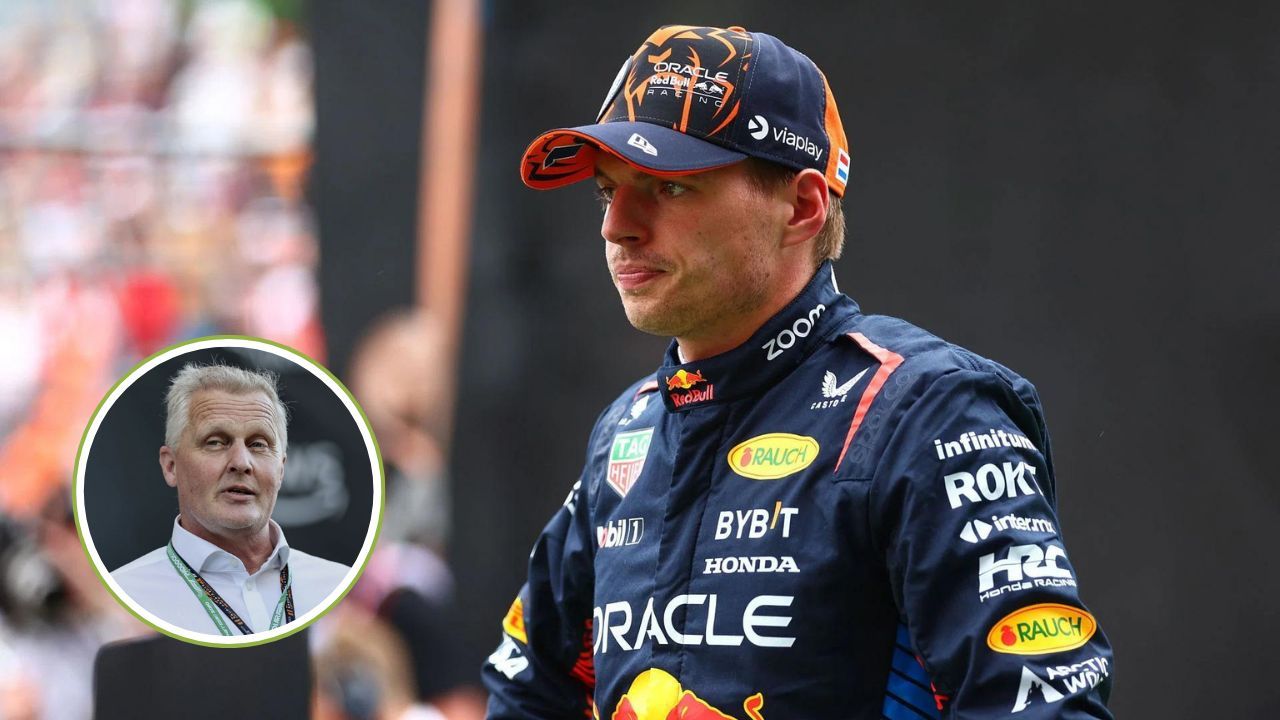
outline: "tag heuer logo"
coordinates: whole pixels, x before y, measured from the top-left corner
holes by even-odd
[[[607,474],[607,483],[624,498],[640,475],[649,449],[653,428],[645,428],[640,430],[618,433],[615,437],[612,446]]]

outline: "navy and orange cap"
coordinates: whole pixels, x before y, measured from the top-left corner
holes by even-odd
[[[824,75],[808,57],[769,35],[741,29],[671,25],[657,29],[621,67],[594,124],[552,130],[539,136],[525,151],[521,165],[522,180],[533,189],[552,189],[593,177],[599,147],[645,172],[660,176],[679,176],[726,166],[752,156],[796,169],[813,168],[825,174],[831,192],[843,197],[849,170],[848,145],[834,98]]]

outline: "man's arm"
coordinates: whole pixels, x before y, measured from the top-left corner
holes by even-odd
[[[1034,390],[1026,381],[1010,381],[992,372],[955,370],[938,378],[905,412],[876,472],[871,499],[876,535],[883,547],[895,597],[908,630],[909,642],[932,680],[943,717],[1112,718],[1105,706],[1113,673],[1111,646],[1077,595],[1077,573],[1069,561],[1059,528],[1048,443]]]
[[[502,623],[502,641],[483,666],[483,681],[491,694],[487,717],[491,720],[564,720],[591,717],[591,700],[594,684],[590,617],[593,582],[593,568],[588,527],[587,489],[590,465],[539,537],[530,556],[527,580]]]

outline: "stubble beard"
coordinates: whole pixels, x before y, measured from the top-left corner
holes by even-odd
[[[673,292],[666,298],[649,299],[639,295],[629,298],[627,293],[618,289],[629,322],[636,329],[646,333],[664,337],[689,338],[712,335],[731,324],[734,319],[751,315],[767,301],[773,271],[760,256],[750,256],[743,261],[749,270],[720,289],[721,293],[704,292],[693,298],[689,292]],[[680,278],[683,288],[695,287],[704,280]],[[672,302],[671,295],[678,299]]]

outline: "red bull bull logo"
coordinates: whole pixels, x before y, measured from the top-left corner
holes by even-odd
[[[700,383],[705,382],[705,378],[700,371],[688,372],[682,368],[676,372],[673,376],[667,378],[667,387],[669,391],[680,390],[689,390]]]
[[[662,669],[652,668],[639,674],[619,702],[610,720],[738,720],[733,716],[722,712],[700,698],[692,691],[683,689],[677,679]],[[756,693],[743,701],[743,710],[749,720],[763,720],[764,699],[761,693]]]
[[[691,404],[709,401],[714,399],[715,389],[714,385],[709,383],[705,377],[700,371],[688,372],[682,368],[666,379],[668,393],[673,404],[678,408]],[[693,388],[704,383],[708,383],[705,387]]]

